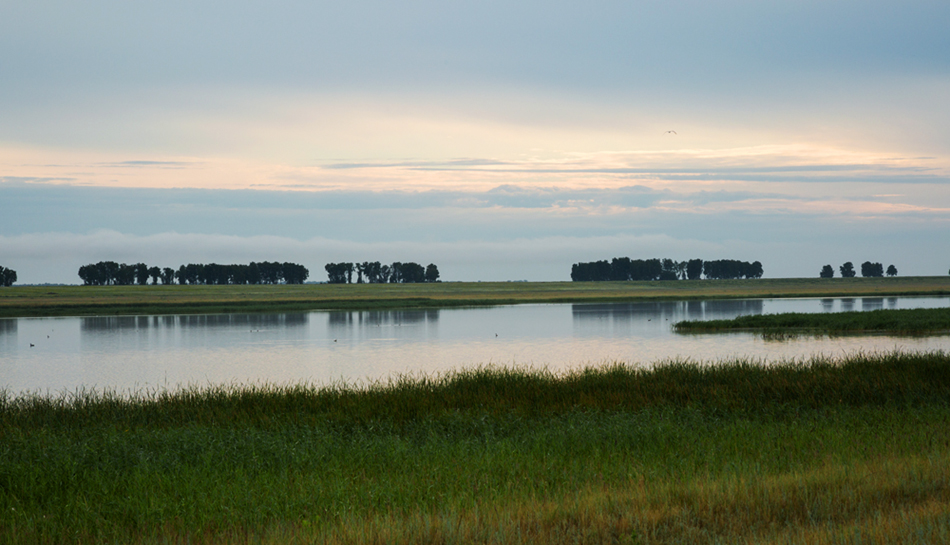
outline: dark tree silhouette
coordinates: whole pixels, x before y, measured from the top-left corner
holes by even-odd
[[[853,264],[849,261],[841,265],[839,268],[842,278],[851,278],[856,276],[856,272],[855,272]]]
[[[863,277],[884,277],[884,271],[883,267],[881,263],[874,263],[867,261],[861,264],[861,273]]]
[[[663,259],[661,262],[661,271],[659,280],[675,280],[679,279],[678,263],[670,259]]]
[[[133,266],[134,272],[135,282],[139,285],[146,285],[148,281],[149,275],[149,269],[147,265],[143,263],[138,263]]]
[[[161,272],[161,279],[163,285],[169,285],[174,283],[175,277],[175,273],[174,269],[168,267],[164,267]]]
[[[890,265],[889,265],[886,272],[887,276],[892,277],[897,275],[898,271],[896,267],[892,264]]]
[[[687,262],[686,271],[687,279],[692,280],[697,280],[701,278],[703,269],[703,259],[692,259]]]
[[[570,275],[573,281],[601,281],[612,280],[616,281],[633,280],[647,281],[662,280],[699,279],[703,273],[709,279],[761,278],[764,273],[761,262],[757,261],[751,263],[733,260],[704,261],[700,259],[679,262],[669,259],[632,260],[624,256],[623,258],[614,258],[609,262],[603,261],[574,263]]]
[[[430,283],[437,282],[440,276],[438,268],[435,264],[430,263],[425,270],[425,281]]]
[[[161,269],[156,266],[152,266],[147,269],[147,274],[152,280],[152,285],[157,285],[158,281],[161,276]]]
[[[288,284],[303,284],[309,276],[309,271],[302,265],[291,263],[283,263],[282,266],[284,280]]]
[[[834,270],[830,264],[827,264],[822,267],[820,274],[820,278],[833,278],[834,274]]]
[[[406,263],[394,263],[390,268],[396,271],[396,281],[402,283],[420,283],[425,282],[425,268],[419,264],[414,262],[408,262]]]
[[[337,284],[347,283],[352,277],[352,273],[353,263],[329,263],[324,266],[328,276],[328,283]]]
[[[0,266],[0,286],[9,287],[13,285],[17,280],[17,274],[15,270]]]

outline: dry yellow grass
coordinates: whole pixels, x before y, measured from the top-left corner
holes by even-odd
[[[484,504],[463,512],[388,514],[341,520],[328,527],[315,520],[273,528],[260,538],[263,543],[333,543],[348,544],[473,543],[538,544],[563,543],[728,543],[785,544],[790,543],[947,543],[950,538],[950,456],[935,457],[897,458],[845,464],[829,461],[817,469],[750,480],[735,477],[692,479],[687,482],[638,480],[585,486],[567,497],[539,498],[516,504]]]

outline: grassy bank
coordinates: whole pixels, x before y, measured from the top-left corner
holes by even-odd
[[[541,371],[479,369],[438,377],[399,380],[366,388],[232,387],[142,394],[132,399],[92,393],[54,398],[4,398],[0,404],[0,541],[7,543],[176,542],[201,543],[444,543],[663,542],[943,542],[950,536],[950,355],[935,353],[868,356],[766,366],[741,361],[709,366],[675,362],[644,371],[618,365],[557,376]]]
[[[940,277],[852,278],[846,279],[775,279],[642,282],[472,282],[459,283],[405,284],[191,286],[67,286],[43,287],[25,286],[0,289],[0,317],[214,313],[235,312],[283,312],[328,309],[384,309],[458,307],[531,303],[614,302],[650,300],[721,299],[726,298],[945,295],[950,294],[950,276]]]
[[[674,330],[681,333],[694,333],[732,331],[756,331],[768,335],[780,334],[785,335],[803,333],[837,334],[854,333],[881,333],[903,335],[941,334],[950,332],[950,308],[932,309],[895,309],[861,312],[855,311],[831,313],[786,313],[762,315],[749,315],[727,320],[689,321],[678,322],[674,326]]]

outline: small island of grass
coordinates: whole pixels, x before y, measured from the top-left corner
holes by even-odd
[[[743,331],[761,332],[766,335],[812,333],[823,334],[874,333],[897,335],[925,335],[950,333],[950,308],[930,309],[886,309],[871,311],[854,311],[830,313],[788,313],[740,316],[729,320],[685,321],[676,323],[672,328],[679,333],[697,333]]]

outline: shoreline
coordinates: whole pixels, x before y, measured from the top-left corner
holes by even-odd
[[[950,295],[950,276],[828,279],[815,278],[671,281],[585,282],[452,282],[425,284],[329,284],[271,285],[67,286],[17,286],[0,289],[0,318],[29,317],[300,312],[324,310],[390,310],[474,307],[554,303],[615,303],[653,301],[767,298],[941,296]]]

